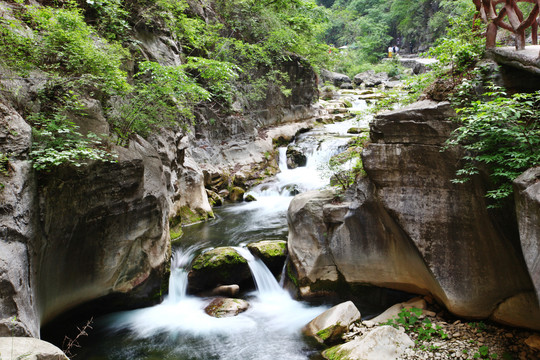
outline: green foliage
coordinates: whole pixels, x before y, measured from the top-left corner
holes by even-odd
[[[25,15],[25,20],[34,28],[39,39],[40,66],[45,70],[56,71],[80,76],[84,75],[100,84],[105,91],[123,91],[129,88],[126,79],[126,73],[121,70],[122,61],[128,54],[126,50],[122,48],[120,44],[109,42],[102,38],[97,37],[92,28],[86,24],[79,10],[75,8],[71,9],[55,9],[47,7],[35,7],[29,6]]]
[[[473,356],[474,359],[496,359],[498,358],[498,354],[495,353],[491,354],[489,352],[489,347],[487,346],[481,346],[478,351]]]
[[[55,167],[62,165],[72,165],[77,167],[88,164],[89,161],[95,161],[116,162],[116,156],[109,151],[103,140],[93,133],[85,135],[78,132],[78,126],[64,114],[68,113],[75,114],[82,112],[82,106],[78,100],[78,96],[72,91],[68,91],[59,97],[49,110],[31,114],[27,118],[32,126],[34,142],[30,154],[35,169],[41,171],[49,171]]]
[[[538,119],[540,115],[540,92],[524,94],[520,92],[509,97],[502,89],[493,87],[493,91],[485,94],[486,99],[475,101],[457,110],[459,117],[458,127],[447,142],[448,146],[460,145],[466,150],[463,167],[457,172],[458,178],[452,181],[459,184],[470,180],[471,176],[478,174],[481,167],[487,167],[490,171],[490,177],[495,187],[487,192],[486,197],[496,200],[495,206],[499,205],[500,201],[510,196],[513,192],[512,181],[527,169],[540,164],[540,123]]]
[[[7,154],[0,152],[0,174],[5,175],[3,176],[8,176],[9,174],[10,165],[9,164],[9,158],[8,154]]]
[[[435,336],[445,340],[449,336],[444,332],[440,326],[434,326],[429,318],[420,319],[423,310],[416,308],[404,308],[398,313],[398,317],[387,321],[384,325],[389,325],[396,328],[403,327],[406,333],[416,333],[418,336],[415,341],[416,345],[423,341],[431,340]]]
[[[140,63],[140,72],[135,75],[136,85],[129,95],[119,100],[120,104],[110,109],[109,118],[113,125],[113,130],[118,137],[120,144],[125,144],[131,134],[136,133],[146,136],[151,131],[161,126],[169,126],[177,124],[185,125],[194,119],[193,110],[195,106],[214,97],[218,100],[231,101],[231,82],[236,79],[240,70],[237,66],[229,63],[199,58],[190,58],[186,65],[176,66],[163,66],[157,63],[148,61]],[[206,89],[196,82],[197,77],[206,84]],[[190,76],[188,72],[196,72],[196,77]]]
[[[119,40],[124,37],[129,28],[128,19],[129,12],[124,8],[121,0],[85,0],[86,6],[86,10],[85,15],[93,17],[91,21],[99,34],[110,40]]]
[[[85,136],[77,131],[78,127],[64,116],[57,114],[53,117],[48,119],[40,115],[29,118],[33,123],[33,135],[36,141],[34,142],[30,157],[33,161],[33,166],[36,170],[45,171],[49,171],[53,168],[64,164],[73,165],[77,167],[88,164],[89,161],[93,160],[109,162],[115,162],[115,156],[108,151],[104,146],[101,139],[96,135],[91,133]]]
[[[466,10],[462,16],[450,19],[450,24],[446,35],[437,40],[436,45],[429,50],[429,56],[437,58],[438,63],[434,65],[434,69],[438,77],[451,76],[455,86],[462,75],[470,69],[483,56],[485,48],[485,42],[479,31],[472,31],[473,27],[472,21],[475,9],[471,2],[470,6]]]

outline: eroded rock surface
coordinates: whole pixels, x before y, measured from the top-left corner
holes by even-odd
[[[505,231],[501,231],[501,223],[487,211],[482,180],[477,178],[467,184],[454,184],[449,180],[454,179],[461,153],[457,149],[441,152],[441,146],[454,126],[451,119],[453,112],[448,103],[420,102],[406,108],[377,116],[371,125],[372,142],[364,150],[362,159],[368,177],[358,181],[356,187],[345,196],[345,201],[336,203],[333,193],[328,191],[302,194],[296,197],[290,205],[288,216],[290,228],[288,244],[293,274],[303,296],[310,296],[322,289],[337,289],[344,282],[349,285],[367,284],[422,294],[431,293],[454,314],[467,317],[493,318],[502,323],[540,329],[538,304],[530,296],[533,288],[519,249]]]

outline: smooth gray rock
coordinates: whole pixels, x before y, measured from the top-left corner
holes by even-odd
[[[302,331],[307,336],[314,339],[321,344],[331,344],[340,340],[342,335],[348,331],[351,324],[361,319],[361,314],[352,301],[348,301],[337,305],[319,315],[305,326]]]
[[[374,328],[366,336],[355,339],[349,342],[324,351],[322,356],[326,359],[357,360],[400,360],[408,348],[413,347],[415,344],[405,332],[386,325]]]
[[[530,168],[514,181],[514,190],[516,206],[516,214],[518,222],[521,246],[526,264],[530,275],[536,290],[536,295],[540,300],[540,167]]]
[[[351,84],[351,79],[347,75],[334,72],[323,69],[321,71],[321,77],[323,81],[323,83],[329,82],[330,83],[336,87],[341,88],[342,85],[347,84]]]
[[[358,86],[362,85],[366,87],[374,87],[382,84],[388,80],[388,74],[384,72],[377,73],[373,70],[369,70],[362,73],[357,74],[353,79],[354,85]]]
[[[19,337],[0,337],[0,359],[6,359],[43,360],[69,360],[65,354],[57,347],[47,342],[35,338]]]
[[[40,225],[43,231],[39,241],[40,250],[36,263],[42,324],[77,305],[112,294],[127,294],[122,301],[123,306],[130,302],[134,305],[150,304],[160,285],[159,277],[165,269],[165,264],[169,257],[167,188],[159,155],[151,145],[141,138],[135,138],[130,144],[129,149],[117,148],[119,155],[117,163],[97,162],[77,170],[68,167],[56,169],[43,175],[40,194]]]

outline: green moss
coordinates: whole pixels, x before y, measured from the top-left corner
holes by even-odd
[[[316,336],[324,342],[332,336],[336,327],[336,325],[333,325],[329,327],[321,330],[316,333]]]
[[[299,283],[297,278],[295,274],[294,274],[292,269],[291,268],[292,265],[289,262],[287,265],[287,275],[288,277],[292,282],[295,286],[297,288],[299,287]]]
[[[180,238],[183,234],[183,230],[182,230],[181,226],[175,226],[177,227],[170,228],[170,239],[172,240],[176,240]]]
[[[259,257],[264,259],[268,259],[276,257],[285,257],[287,253],[286,241],[280,240],[266,240],[258,242],[249,244],[247,248],[254,253]]]
[[[339,344],[338,346],[336,346],[326,350],[322,353],[326,360],[348,360],[349,358],[350,351],[345,351],[341,349]]]
[[[226,247],[217,248],[204,253],[198,256],[193,262],[192,269],[196,270],[207,269],[214,269],[222,267],[226,265],[230,265],[247,264],[247,261],[241,256],[232,248]]]
[[[183,226],[201,222],[209,219],[214,217],[213,211],[207,212],[200,210],[193,210],[188,206],[183,206],[177,211],[175,216],[170,219],[170,229],[174,229],[175,232],[178,233],[182,230],[177,230],[179,226]],[[171,239],[175,238],[171,233]]]

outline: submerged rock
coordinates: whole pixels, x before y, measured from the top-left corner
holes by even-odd
[[[247,310],[250,306],[248,302],[242,299],[230,298],[216,298],[205,308],[205,312],[209,315],[218,318],[228,317],[232,317],[237,315]]]
[[[192,263],[191,270],[188,275],[188,292],[193,293],[198,293],[202,291],[208,291],[221,285],[232,284],[241,284],[251,279],[251,274],[246,260],[234,249],[230,247],[219,247],[201,254],[194,259]]]
[[[351,324],[361,319],[361,315],[359,311],[351,301],[347,301],[331,308],[314,319],[303,328],[303,333],[307,336],[314,339],[321,344],[332,344],[338,342],[341,338],[341,336],[347,332]]]
[[[407,349],[414,346],[414,342],[410,338],[402,329],[398,330],[391,326],[382,326],[374,329],[368,333],[365,337],[357,338],[345,344],[339,345],[329,349],[323,352],[323,357],[328,360],[396,360],[400,359]]]
[[[252,195],[250,194],[246,196],[244,200],[246,202],[250,202],[257,201],[257,199]]]
[[[287,255],[287,248],[286,241],[280,240],[264,240],[255,243],[251,243],[247,245],[248,250],[254,255],[262,260],[274,275],[279,275],[282,271]]]

